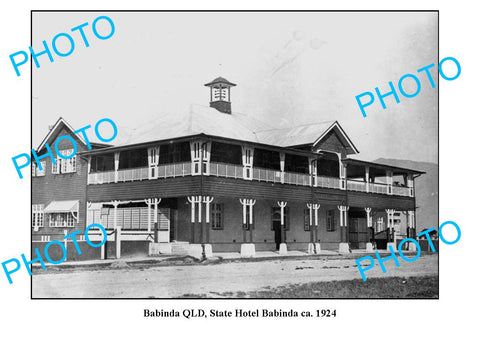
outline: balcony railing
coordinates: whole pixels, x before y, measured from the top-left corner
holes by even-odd
[[[389,185],[382,183],[369,183],[369,190],[368,192],[380,194],[389,194]],[[367,192],[366,183],[362,181],[348,180],[347,183],[347,189],[351,191]],[[399,196],[411,196],[411,189],[407,187],[398,186],[392,185],[391,188],[391,194]]]
[[[369,191],[373,193],[386,194],[388,194],[388,186],[387,184],[379,183],[370,183],[370,186]]]
[[[212,163],[211,161],[210,166],[210,175],[215,176],[221,177],[234,178],[243,179],[243,166],[233,164],[219,163]]]
[[[166,164],[157,166],[157,177],[154,176],[155,171],[146,167],[118,170],[116,175],[114,171],[97,172],[88,174],[88,184],[100,184],[122,182],[138,181],[151,179],[192,176],[192,166],[191,162]],[[311,175],[307,174],[290,172],[282,172],[278,170],[259,168],[254,168],[250,170],[252,176],[251,180],[274,183],[279,183],[302,186],[312,186]],[[367,185],[364,181],[352,180],[347,181],[347,189],[351,191],[366,192],[381,194],[390,194],[400,196],[413,196],[413,188],[397,186],[391,186],[381,183],[369,183],[367,191]],[[212,176],[239,179],[244,179],[244,167],[240,165],[210,162],[209,167],[209,175]],[[316,187],[335,189],[342,189],[340,179],[335,177],[316,176]],[[149,170],[152,172],[149,178]]]
[[[89,173],[88,176],[88,184],[102,184],[111,183],[115,182],[115,171],[106,171],[104,172],[99,172]]]
[[[348,180],[347,183],[347,189],[351,191],[356,191],[365,192],[367,191],[366,184],[365,182],[361,181]]]
[[[158,174],[157,178],[182,177],[181,176],[191,175],[191,162],[186,163],[179,163],[160,165],[158,167]],[[149,179],[149,167],[138,167],[140,168],[122,169],[117,171],[117,182],[141,181]],[[88,184],[98,184],[115,183],[115,171],[108,171],[104,172],[88,173]]]
[[[253,180],[276,183],[282,183],[281,175],[281,171],[271,169],[257,168],[253,168],[252,171],[252,180]]]
[[[393,186],[392,187],[392,193],[393,195],[406,196],[410,196],[410,193],[411,189],[407,187]]]
[[[340,189],[340,179],[335,177],[329,177],[321,176],[317,176],[317,187],[328,188],[336,189]]]
[[[148,179],[148,168],[143,167],[141,168],[126,169],[118,170],[118,182],[123,182],[132,181],[143,180]]]
[[[181,177],[187,176],[191,175],[192,171],[191,168],[191,164],[190,162],[187,162],[183,163],[178,163],[159,165],[158,168],[158,178]]]
[[[285,172],[285,178],[284,182],[288,184],[291,184],[305,186],[310,186],[310,178],[311,176],[307,174],[297,173]]]

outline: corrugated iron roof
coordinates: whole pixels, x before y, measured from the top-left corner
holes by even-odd
[[[288,128],[276,129],[272,129],[257,131],[256,134],[258,138],[262,143],[285,147],[298,145],[313,144],[335,121],[329,121],[327,122],[323,122],[301,125]]]
[[[195,104],[190,106],[189,110],[184,114],[171,113],[162,115],[157,118],[130,131],[130,135],[122,139],[116,146],[122,146],[190,136],[202,134],[246,141],[284,147],[296,145],[313,144],[334,122],[330,121],[296,126],[291,128],[277,129],[258,119],[236,112],[229,114],[222,113],[213,108]]]

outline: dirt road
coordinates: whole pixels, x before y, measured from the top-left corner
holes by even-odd
[[[218,297],[217,293],[242,291],[246,292],[268,287],[277,287],[282,285],[323,281],[361,279],[355,260],[351,258],[331,259],[317,259],[308,258],[291,260],[272,260],[256,262],[233,262],[208,265],[170,266],[142,268],[124,268],[93,270],[86,270],[75,272],[55,272],[33,275],[33,298],[49,297],[54,298],[158,298],[179,297],[185,294],[204,294],[208,297]],[[400,260],[400,268],[397,268],[392,259],[386,262],[387,273],[383,273],[377,262],[374,268],[366,272],[367,279],[375,277],[413,276],[438,275],[438,254],[423,256],[411,264]]]

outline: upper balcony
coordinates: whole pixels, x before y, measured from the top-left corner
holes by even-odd
[[[324,151],[315,153],[301,149],[277,148],[266,146],[227,143],[223,141],[194,139],[140,147],[131,146],[127,149],[99,150],[88,154],[88,185],[97,185],[111,183],[121,183],[137,181],[145,181],[188,176],[209,176],[255,182],[279,183],[283,185],[334,189],[338,190],[395,196],[414,197],[414,175],[419,174],[418,171],[351,159],[342,159],[340,153]]]
[[[190,162],[183,162],[179,163],[164,164],[148,167],[140,167],[116,170],[92,172],[88,174],[88,185],[114,183],[162,179],[189,176],[211,176],[253,181],[276,183],[309,187],[314,187],[354,191],[369,193],[412,197],[414,196],[413,187],[409,187],[395,183],[390,184],[378,182],[369,182],[335,177],[314,175],[297,172],[291,172],[255,167],[250,168],[251,173],[242,165],[214,162],[204,164],[204,173],[202,174],[194,171],[195,165]]]

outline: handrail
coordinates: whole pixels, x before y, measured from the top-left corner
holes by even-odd
[[[387,184],[381,183],[369,183],[370,186],[369,191],[373,193],[386,194],[388,194],[388,190],[389,186]]]
[[[232,178],[236,178],[243,179],[243,166],[232,164],[224,163],[210,162],[210,175],[221,177]]]
[[[336,189],[340,189],[340,182],[339,178],[334,177],[318,176],[317,177],[317,187],[328,188]]]
[[[252,178],[253,180],[269,182],[276,183],[280,183],[282,182],[281,175],[281,171],[273,169],[269,169],[256,167],[252,169]]]
[[[192,176],[192,166],[191,162],[178,163],[162,164],[157,166],[155,171],[151,171],[149,167],[140,167],[113,171],[97,172],[88,174],[88,184],[100,184],[120,182],[138,181],[150,179]],[[309,174],[292,172],[282,172],[278,170],[255,167],[251,169],[251,180],[256,181],[303,186],[314,186],[322,188],[341,189],[340,179],[336,177],[318,176],[314,177]],[[367,183],[363,181],[347,179],[347,190],[363,192],[367,192],[367,184],[369,193],[388,194],[391,187],[391,194],[399,196],[413,196],[411,188],[400,186],[390,185],[383,183]],[[244,169],[243,165],[215,162],[210,162],[208,170],[210,176],[213,176],[238,179],[244,179]],[[153,172],[157,177],[151,177]]]
[[[406,196],[410,196],[410,188],[402,186],[392,186],[392,193],[393,195]]]
[[[347,180],[347,190],[356,191],[365,192],[367,191],[366,182],[353,180]]]

